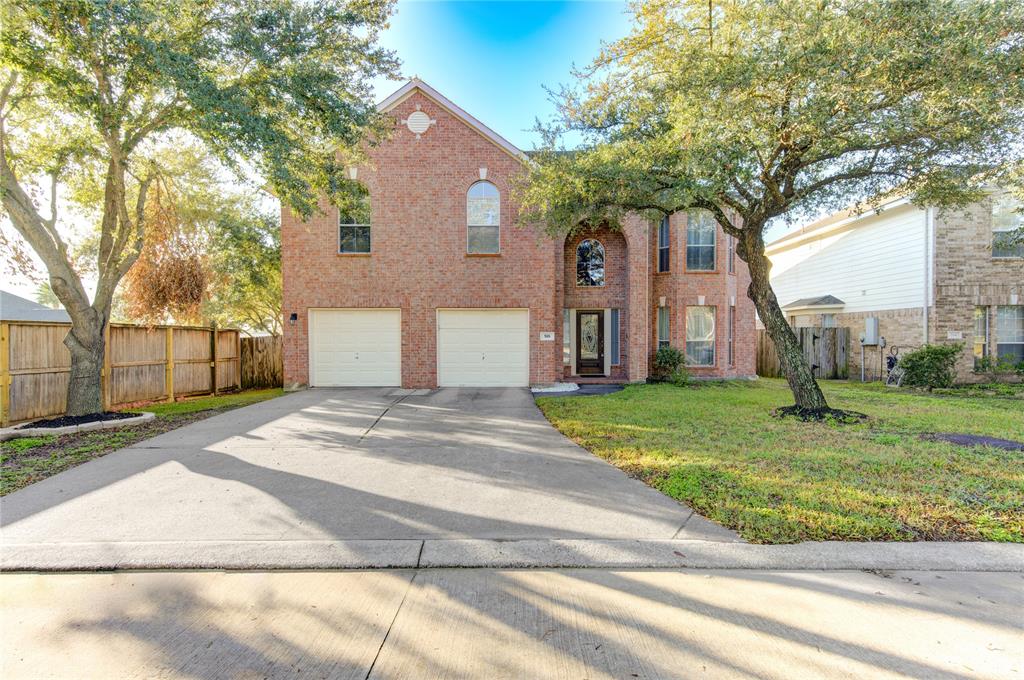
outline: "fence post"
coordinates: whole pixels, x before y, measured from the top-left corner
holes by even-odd
[[[213,397],[216,396],[218,391],[217,380],[217,362],[218,358],[217,347],[217,328],[215,323],[211,327],[211,383]]]
[[[0,427],[5,427],[9,424],[10,410],[10,391],[11,381],[9,363],[10,349],[10,325],[5,322],[0,324]]]
[[[103,407],[105,411],[110,409],[112,404],[112,362],[111,358],[112,350],[110,343],[110,323],[109,319],[104,327],[104,348],[103,367],[101,371],[101,391]]]
[[[165,385],[167,393],[167,401],[172,404],[174,400],[174,366],[173,327],[168,326],[166,329],[165,348]]]

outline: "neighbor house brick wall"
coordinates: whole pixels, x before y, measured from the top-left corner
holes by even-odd
[[[987,199],[966,208],[935,211],[935,292],[930,324],[931,342],[964,342],[965,350],[958,364],[958,379],[965,381],[985,380],[985,376],[974,374],[972,348],[975,306],[1024,304],[1024,258],[993,258],[991,253],[992,237],[992,200]],[[995,319],[990,308],[992,336],[991,351],[995,343]]]

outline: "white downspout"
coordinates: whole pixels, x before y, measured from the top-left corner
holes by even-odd
[[[924,276],[923,285],[923,344],[929,344],[929,307],[931,302],[934,256],[933,247],[934,225],[934,207],[926,207],[925,212]]]

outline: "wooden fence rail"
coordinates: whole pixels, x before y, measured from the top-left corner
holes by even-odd
[[[845,379],[849,377],[848,358],[850,329],[841,327],[808,327],[795,329],[803,353],[814,372],[815,377],[826,379]],[[773,343],[764,329],[758,329],[756,371],[760,377],[782,377],[780,363]]]
[[[262,337],[245,337],[241,339],[241,389],[282,387],[283,381],[283,338],[279,336],[264,336]]]
[[[196,327],[110,324],[107,329],[105,361],[102,377],[104,406],[108,408],[133,402],[165,399],[239,389],[241,384],[241,366],[240,335],[237,330]],[[62,414],[66,405],[66,393],[70,369],[70,354],[62,342],[70,327],[70,323],[5,321],[0,324],[0,426],[21,421]]]

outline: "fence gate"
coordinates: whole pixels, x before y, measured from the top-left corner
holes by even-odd
[[[812,368],[816,378],[827,379],[847,379],[849,374],[848,359],[850,329],[843,327],[806,327],[794,329],[804,357]],[[765,329],[759,329],[757,343],[757,375],[764,377],[782,377],[780,362],[773,343]]]

